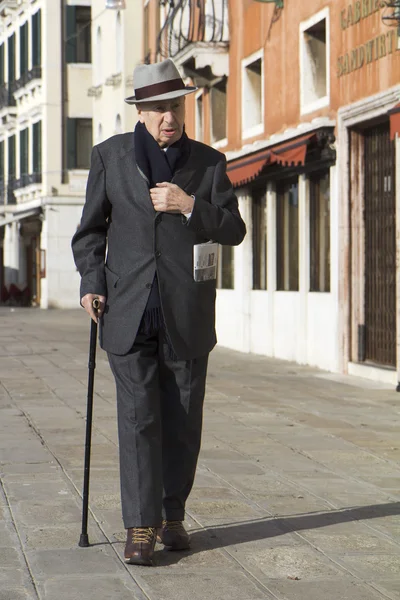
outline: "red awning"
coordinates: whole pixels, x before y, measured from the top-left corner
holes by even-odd
[[[267,165],[278,164],[285,166],[297,166],[305,164],[307,148],[310,141],[315,135],[315,131],[307,134],[277,145],[261,150],[258,152],[235,160],[229,163],[227,168],[227,172],[233,186],[238,187],[246,184],[256,179]]]
[[[390,132],[391,140],[395,140],[397,133],[400,137],[400,103],[394,107],[394,108],[389,111],[390,121]]]

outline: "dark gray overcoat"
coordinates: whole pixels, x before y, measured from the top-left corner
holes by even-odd
[[[182,169],[176,171],[172,181],[195,199],[194,209],[189,221],[181,214],[155,212],[150,198],[148,182],[136,165],[133,132],[110,138],[93,148],[85,203],[80,226],[72,240],[72,247],[75,261],[82,278],[80,295],[91,293],[107,296],[106,308],[100,323],[100,342],[103,349],[113,354],[124,355],[131,349],[141,321],[156,270],[165,323],[174,351],[179,359],[188,360],[207,354],[216,344],[215,321],[215,307],[216,281],[195,282],[193,276],[193,246],[211,239],[224,245],[239,245],[247,232],[239,212],[237,200],[226,173],[226,160],[224,155],[206,145],[190,140],[190,156]]]

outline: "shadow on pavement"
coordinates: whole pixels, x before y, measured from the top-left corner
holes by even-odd
[[[167,566],[177,563],[187,555],[191,555],[208,550],[222,548],[238,544],[272,538],[298,531],[315,529],[350,522],[400,515],[400,502],[350,508],[334,511],[293,516],[253,520],[239,523],[227,523],[194,531],[191,535],[192,546],[191,551],[181,552],[160,551],[156,553],[157,557],[157,566]]]

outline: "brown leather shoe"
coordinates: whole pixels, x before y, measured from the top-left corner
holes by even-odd
[[[127,531],[127,538],[124,555],[125,557],[125,562],[135,565],[153,566],[153,560],[154,550],[157,534],[156,528],[152,527],[144,527],[140,528],[129,528]]]
[[[190,548],[190,538],[183,525],[182,521],[169,521],[163,520],[162,527],[158,534],[157,541],[162,542],[169,550],[185,550]]]

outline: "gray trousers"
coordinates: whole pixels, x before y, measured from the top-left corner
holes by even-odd
[[[203,404],[208,360],[208,355],[189,361],[172,360],[169,349],[161,333],[148,336],[140,331],[130,352],[122,356],[108,354],[109,364],[116,380],[122,513],[125,528],[135,527],[160,526],[163,519],[172,520],[184,520],[185,503],[193,484],[201,441]]]

